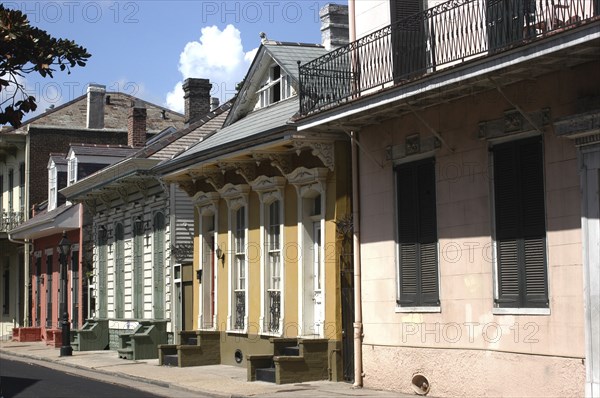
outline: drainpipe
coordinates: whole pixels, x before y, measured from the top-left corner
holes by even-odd
[[[29,303],[28,298],[29,276],[29,251],[32,244],[26,240],[21,241],[13,239],[9,233],[7,233],[8,239],[11,243],[20,244],[24,245],[24,279],[25,283],[24,300],[24,308],[23,325],[19,326],[27,326],[29,321]],[[19,315],[19,309],[17,304],[16,318],[18,321]],[[20,289],[19,289],[17,293],[20,294]],[[15,302],[18,303],[18,298]],[[21,285],[20,288],[23,288]]]
[[[355,0],[348,0],[348,4],[349,24],[349,41],[351,42],[356,41],[356,29],[355,8]]]
[[[363,326],[362,322],[361,279],[360,237],[360,225],[358,183],[358,164],[356,132],[351,130],[351,151],[352,173],[352,196],[353,228],[353,249],[354,283],[354,303],[355,307],[354,322],[354,361],[355,379],[353,387],[358,388],[363,387],[362,350]]]

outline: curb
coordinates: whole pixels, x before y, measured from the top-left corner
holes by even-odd
[[[30,359],[51,364],[57,364],[63,366],[90,372],[102,373],[102,374],[118,378],[131,380],[157,386],[168,389],[184,391],[190,393],[197,393],[216,398],[245,398],[245,395],[238,395],[222,394],[212,391],[208,391],[195,389],[191,389],[167,382],[145,378],[107,370],[82,366],[77,364],[67,363],[61,363],[51,359],[22,353],[17,353],[4,349],[0,349],[0,354],[18,358]],[[117,383],[124,386],[129,386],[125,383]],[[86,376],[82,377],[91,378]]]

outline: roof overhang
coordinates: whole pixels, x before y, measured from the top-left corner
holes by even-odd
[[[98,191],[114,183],[136,175],[146,175],[151,174],[151,169],[159,163],[160,159],[138,158],[127,158],[127,159],[107,167],[78,182],[59,191],[62,194],[68,199],[76,200],[83,198],[88,194]]]
[[[20,225],[9,232],[11,238],[18,239],[36,239],[52,235],[66,231],[80,228],[80,205],[64,205],[52,211],[30,219],[26,222]]]

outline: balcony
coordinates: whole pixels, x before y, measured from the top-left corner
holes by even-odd
[[[521,46],[527,46],[541,39],[599,20],[600,0],[451,0],[401,20],[314,60],[300,67],[300,114],[304,117],[388,88],[399,86],[455,65],[493,55]]]
[[[16,227],[25,221],[24,216],[24,212],[12,212],[2,211],[0,214],[0,232],[8,232]]]

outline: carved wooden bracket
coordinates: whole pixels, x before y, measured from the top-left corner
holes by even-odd
[[[331,142],[318,141],[302,140],[298,140],[292,142],[298,156],[303,148],[310,148],[312,151],[312,155],[318,157],[323,163],[326,167],[333,171],[335,166],[334,148],[334,144]]]

